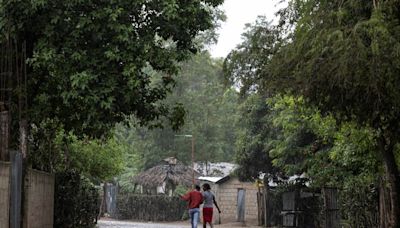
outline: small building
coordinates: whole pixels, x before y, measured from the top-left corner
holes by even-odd
[[[177,186],[183,186],[187,188],[191,187],[193,183],[193,174],[196,181],[196,184],[198,184],[197,178],[201,175],[175,158],[171,157],[163,160],[155,166],[138,174],[138,175],[133,178],[133,183],[139,188],[141,193],[146,194],[167,194],[172,196]]]
[[[258,221],[258,208],[257,195],[258,189],[254,182],[244,182],[240,181],[237,177],[229,176],[223,177],[199,177],[201,184],[209,183],[212,189],[211,190],[215,195],[218,204],[222,212],[219,218],[218,214],[215,214],[213,222],[217,224],[221,221],[222,225],[224,223],[240,222],[253,225],[257,225]]]

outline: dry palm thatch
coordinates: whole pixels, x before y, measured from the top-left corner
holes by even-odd
[[[181,162],[174,158],[165,159],[157,165],[147,170],[140,173],[133,178],[133,184],[140,185],[146,188],[154,188],[158,186],[162,186],[164,183],[168,183],[174,185],[174,186],[181,185],[188,187],[192,186],[192,176],[193,168],[186,166]],[[195,180],[201,175],[195,171]]]

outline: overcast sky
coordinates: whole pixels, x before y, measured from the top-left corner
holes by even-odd
[[[278,0],[225,0],[225,2],[222,6],[222,8],[225,12],[227,18],[226,22],[222,24],[221,28],[219,31],[219,39],[217,44],[210,48],[211,55],[214,57],[224,57],[241,42],[241,35],[244,31],[244,27],[246,23],[251,23],[255,21],[258,15],[262,15],[266,16],[268,20],[274,20],[274,14],[280,6],[277,6]]]

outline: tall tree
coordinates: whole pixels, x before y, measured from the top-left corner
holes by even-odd
[[[267,173],[274,177],[278,170],[272,166],[271,159],[269,155],[271,148],[270,141],[274,139],[275,131],[268,119],[271,111],[265,100],[276,92],[272,87],[266,87],[265,78],[262,73],[269,66],[274,55],[278,50],[283,40],[281,29],[273,25],[264,17],[260,17],[252,24],[246,24],[246,31],[242,34],[243,42],[236,47],[227,57],[224,61],[223,67],[226,83],[240,89],[240,96],[238,114],[243,117],[238,120],[237,129],[238,135],[236,143],[236,161],[239,165],[238,173],[242,179],[253,179],[258,178],[260,173]]]
[[[377,141],[375,150],[379,152],[384,163],[391,191],[391,227],[399,227],[399,165],[395,159],[400,138],[399,124],[400,104],[398,98],[400,94],[399,61],[399,1],[359,1],[355,0],[333,1],[316,0],[308,1],[289,1],[289,6],[278,13],[281,17],[278,25],[274,26],[257,22],[245,35],[245,40],[225,61],[229,79],[242,87],[242,94],[257,93],[271,97],[276,93],[290,93],[296,96],[303,95],[308,103],[316,106],[322,114],[334,116],[338,124],[349,122],[358,124],[355,129],[372,129],[373,140]],[[266,45],[269,49],[263,49]]]
[[[273,58],[272,78],[271,82],[276,82],[283,87],[290,90],[295,94],[303,94],[308,101],[316,105],[325,113],[334,113],[338,120],[353,120],[362,125],[372,127],[377,133],[377,148],[383,159],[390,188],[391,209],[391,216],[390,227],[400,227],[400,188],[399,165],[395,161],[395,148],[400,139],[400,76],[400,35],[399,31],[400,23],[399,1],[358,1],[354,0],[332,1],[313,0],[305,2],[299,1],[292,1],[299,3],[299,17],[292,41],[278,52]]]
[[[213,27],[214,8],[221,4],[224,0],[203,0],[185,1],[181,0],[157,1],[140,0],[136,1],[110,1],[106,0],[94,1],[47,1],[37,0],[31,1],[5,0],[0,2],[1,43],[8,39],[26,43],[29,66],[28,71],[29,116],[31,122],[37,123],[44,118],[56,118],[68,130],[74,130],[77,135],[85,134],[98,137],[106,132],[112,124],[123,119],[125,114],[135,114],[141,122],[145,123],[163,115],[170,115],[169,108],[157,102],[164,99],[172,87],[174,80],[172,76],[178,71],[177,63],[187,58],[191,53],[195,53],[197,49],[194,39],[199,33]],[[151,86],[152,77],[142,70],[146,67],[165,72],[161,85]]]
[[[284,40],[281,28],[273,25],[264,17],[260,16],[253,24],[246,24],[246,31],[242,34],[243,42],[238,45],[234,50],[230,52],[224,62],[224,72],[226,81],[229,85],[233,85],[240,89],[240,93],[243,98],[251,94],[258,93],[262,96],[267,97],[272,95],[274,91],[273,88],[265,86],[264,77],[263,73],[269,73],[265,70],[270,64],[273,56],[279,49]]]
[[[234,152],[234,142],[236,138],[235,126],[234,123],[237,115],[237,111],[236,107],[238,95],[237,91],[232,88],[226,88],[223,82],[222,68],[222,64],[221,60],[212,59],[208,52],[201,52],[188,61],[182,64],[176,85],[172,93],[166,100],[166,104],[171,104],[180,103],[185,110],[184,124],[179,131],[175,131],[164,123],[165,119],[160,118],[158,122],[167,126],[161,129],[157,129],[146,127],[135,126],[127,127],[119,127],[121,139],[132,137],[132,140],[124,142],[136,148],[134,152],[138,154],[140,168],[147,168],[158,162],[165,157],[174,156],[183,161],[188,163],[191,159],[191,138],[178,137],[175,135],[193,135],[195,139],[195,161],[232,161]],[[157,76],[162,79],[162,74]],[[154,120],[152,123],[157,124]]]
[[[265,177],[274,177],[278,170],[272,164],[272,159],[269,154],[271,147],[271,142],[274,138],[276,134],[276,130],[274,129],[269,121],[269,117],[271,110],[267,105],[265,100],[266,99],[257,94],[252,94],[240,106],[239,111],[241,118],[238,120],[237,129],[238,134],[236,144],[236,161],[239,166],[237,172],[240,178],[246,180],[257,180],[262,172],[268,175]]]

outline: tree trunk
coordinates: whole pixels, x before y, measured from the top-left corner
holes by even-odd
[[[379,217],[380,223],[379,227],[381,228],[385,228],[389,226],[390,216],[390,205],[389,192],[387,187],[386,184],[387,183],[386,178],[382,177],[381,179],[380,177],[379,197]]]
[[[21,119],[19,123],[20,129],[20,150],[22,154],[24,159],[26,159],[28,154],[28,147],[27,143],[28,133],[28,123],[26,119]]]
[[[386,143],[387,141],[383,138],[380,143],[381,151],[383,154],[383,159],[385,167],[386,178],[388,182],[389,186],[390,209],[390,215],[389,228],[400,228],[400,199],[399,195],[400,191],[400,184],[399,171],[396,162],[394,154],[394,143]]]

